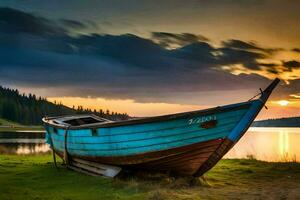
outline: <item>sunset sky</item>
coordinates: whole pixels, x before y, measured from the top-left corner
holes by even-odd
[[[95,109],[108,109],[120,112],[126,112],[133,116],[148,116],[180,112],[245,101],[259,92],[259,88],[265,88],[276,76],[282,80],[281,84],[274,92],[268,104],[269,110],[263,110],[258,119],[300,116],[300,1],[258,0],[224,0],[220,1],[192,0],[117,0],[103,1],[55,0],[49,1],[33,0],[21,1],[0,1],[0,85],[18,89],[23,92],[32,93],[46,97],[51,101],[57,101],[69,106],[78,105]]]

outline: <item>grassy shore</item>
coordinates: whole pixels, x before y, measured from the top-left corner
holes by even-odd
[[[44,130],[42,126],[28,126],[22,125],[18,123],[7,120],[0,118],[0,132],[7,132],[22,131],[26,130],[27,131],[37,131]]]
[[[92,177],[72,171],[68,170],[61,166],[59,170],[55,169],[53,164],[51,155],[48,154],[44,155],[33,155],[29,156],[11,155],[0,155],[0,199],[66,199],[107,199],[111,200],[118,199],[150,199],[154,200],[171,199],[185,200],[190,199],[238,199],[242,198],[255,199],[300,199],[300,163],[270,163],[253,160],[240,160],[234,159],[230,160],[226,159],[221,161],[209,172],[202,179],[191,181],[186,178],[179,178],[175,179],[164,175],[154,174],[136,174],[115,179],[111,179],[100,177]]]

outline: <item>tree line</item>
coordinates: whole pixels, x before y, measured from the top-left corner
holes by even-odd
[[[270,119],[258,121],[253,122],[252,126],[255,127],[300,127],[300,117],[288,117],[288,118]]]
[[[80,106],[71,108],[63,105],[60,103],[53,103],[46,100],[46,98],[38,97],[33,94],[20,94],[17,89],[13,89],[7,88],[0,86],[0,118],[2,118],[16,122],[26,125],[38,125],[42,124],[41,117],[50,116],[55,116],[73,114],[94,114],[100,117],[107,118],[111,120],[124,120],[129,118],[128,114],[124,113],[112,112],[108,110],[93,110]]]

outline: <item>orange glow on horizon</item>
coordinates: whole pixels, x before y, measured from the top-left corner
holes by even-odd
[[[46,99],[51,102],[57,101],[55,102],[60,102],[65,105],[69,107],[78,106],[82,106],[85,108],[95,109],[97,110],[101,109],[105,111],[108,109],[115,112],[122,113],[126,113],[132,116],[140,117],[143,116],[152,116],[182,112],[203,109],[208,107],[193,105],[172,104],[166,103],[140,103],[130,99],[125,100],[115,99],[94,98],[72,97],[51,97]]]
[[[203,109],[216,106],[217,105],[207,105],[203,106],[195,105],[180,104],[162,103],[140,103],[130,99],[124,100],[119,100],[99,98],[93,98],[71,97],[52,97],[46,99],[52,102],[60,102],[69,107],[76,106],[74,107],[81,106],[85,108],[95,109],[97,110],[101,109],[105,110],[108,109],[115,112],[122,113],[126,113],[131,116],[135,116],[139,117],[144,116],[152,116],[168,114],[197,110]],[[269,101],[267,104],[268,110],[264,109],[262,110],[256,120],[269,119],[288,117],[300,116],[300,101],[295,101],[289,100],[288,106],[283,106],[278,103],[280,101]],[[286,102],[282,103],[285,104]]]
[[[267,110],[263,108],[260,112],[256,120],[271,119],[281,118],[294,117],[300,116],[300,102],[298,101],[288,100],[288,102],[289,102],[287,106],[283,106],[279,104],[279,101],[271,101],[267,102],[267,106],[268,108]]]

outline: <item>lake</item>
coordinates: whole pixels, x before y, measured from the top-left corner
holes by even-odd
[[[257,128],[251,127],[242,139],[225,155],[225,158],[254,158],[259,160],[279,162],[280,161],[284,162],[291,161],[300,161],[300,147],[299,143],[300,139],[300,128]],[[9,154],[37,154],[50,152],[49,146],[44,143],[44,131],[21,131],[19,132],[0,132],[0,154],[6,153]]]
[[[45,134],[44,131],[16,131],[14,132],[0,132],[0,154],[35,154],[46,153],[50,152],[50,148],[49,147],[44,141]]]
[[[227,158],[254,158],[259,160],[279,162],[280,161],[284,162],[289,161],[300,161],[300,147],[299,143],[300,139],[300,128],[280,128],[258,127],[251,127],[247,132],[241,139],[225,156]]]

